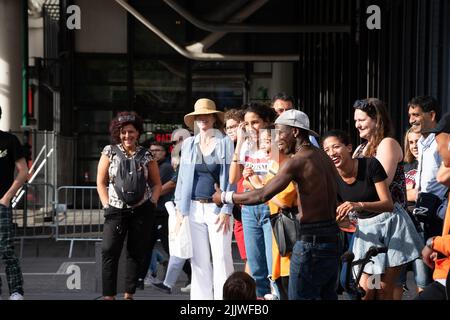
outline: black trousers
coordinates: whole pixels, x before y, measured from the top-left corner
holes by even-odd
[[[168,214],[166,210],[162,211],[157,211],[155,215],[155,222],[153,226],[152,236],[148,244],[148,248],[146,249],[146,253],[143,259],[140,269],[138,278],[143,280],[147,274],[151,261],[152,252],[154,247],[157,240],[160,239],[163,248],[168,255],[170,255],[169,251],[168,236]],[[186,273],[190,283],[191,275],[191,265],[189,260],[186,260],[182,270]]]
[[[127,239],[125,282],[125,293],[135,294],[139,270],[146,252],[147,246],[152,236],[152,232],[155,218],[153,212],[154,206],[148,201],[138,207],[131,209],[120,209],[111,207],[106,210],[103,234],[102,251],[102,272],[103,296],[115,296],[117,293],[117,280],[119,260],[125,239]]]

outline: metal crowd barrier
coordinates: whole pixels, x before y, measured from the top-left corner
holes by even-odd
[[[24,241],[26,239],[52,238],[54,235],[54,223],[53,225],[54,202],[55,190],[53,185],[46,183],[26,183],[14,199],[13,214],[12,218],[15,235],[15,239],[20,241],[20,256],[22,257]]]
[[[69,258],[72,257],[73,246],[75,241],[102,241],[103,226],[104,220],[102,206],[95,186],[62,186],[57,189],[55,201],[55,237],[56,241],[70,241]]]

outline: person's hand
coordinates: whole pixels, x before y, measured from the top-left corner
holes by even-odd
[[[349,218],[348,215],[346,215],[344,216],[336,217],[336,221],[338,225],[339,228],[348,229],[349,229],[355,226],[351,223]]]
[[[236,133],[237,138],[237,142],[238,144],[242,144],[244,141],[246,136],[245,127],[245,122],[242,122],[238,125]]]
[[[150,198],[150,201],[153,205],[155,209],[157,207],[158,199]]]
[[[351,202],[347,201],[345,202],[339,206],[338,206],[336,211],[337,213],[337,218],[341,219],[341,218],[345,216],[351,211],[357,211],[361,210],[361,206],[357,203],[355,202]]]
[[[4,197],[0,198],[0,205],[2,205],[6,207],[9,207],[10,202],[11,201],[5,198],[7,197]]]
[[[215,183],[214,185],[216,192],[213,194],[212,199],[215,204],[219,207],[222,207],[223,205],[221,198],[222,191],[219,186]]]
[[[249,177],[254,175],[254,171],[253,171],[252,167],[247,166],[247,167],[244,168],[242,174],[244,179],[248,179]]]
[[[427,246],[425,246],[422,251],[422,257],[423,261],[429,268],[434,269],[435,265],[434,262],[437,258],[437,252],[433,251],[434,250]]]
[[[229,221],[230,219],[230,215],[223,213],[219,213],[217,218],[215,224],[218,224],[217,232],[221,232],[220,231],[223,227],[223,234],[225,234],[229,231],[230,227]]]

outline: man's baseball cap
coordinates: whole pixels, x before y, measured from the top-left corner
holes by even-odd
[[[308,116],[303,112],[293,109],[291,109],[284,112],[276,119],[275,124],[285,125],[302,129],[307,131],[312,135],[318,137],[319,137],[319,134],[318,134],[314,131],[310,129],[310,124]]]
[[[443,132],[449,134],[450,134],[450,113],[448,113],[444,115],[435,127],[427,130],[422,131],[422,133],[435,133],[436,135]]]

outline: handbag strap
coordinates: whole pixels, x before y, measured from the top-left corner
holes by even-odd
[[[423,160],[423,146],[420,155],[420,159],[419,174],[418,185],[418,189],[417,194],[419,194],[421,189],[421,178],[422,174]]]

